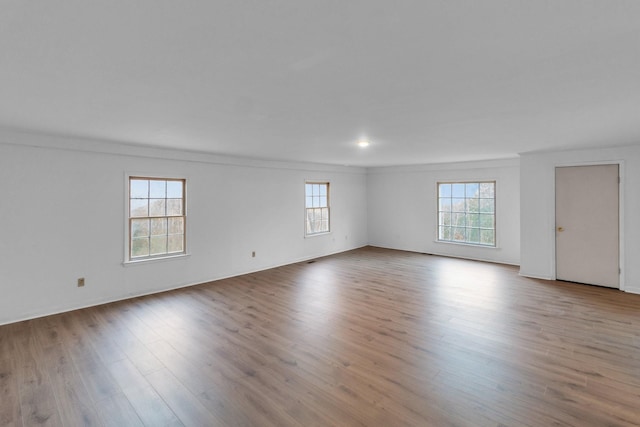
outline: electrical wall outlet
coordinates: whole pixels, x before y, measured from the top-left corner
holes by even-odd
[[[77,287],[84,287],[85,285],[85,278],[83,277],[77,279]]]

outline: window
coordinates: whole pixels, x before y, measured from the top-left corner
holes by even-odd
[[[306,235],[312,235],[330,232],[329,194],[329,182],[307,182],[305,186],[305,199]]]
[[[438,184],[438,240],[442,241],[490,246],[495,246],[495,182],[447,182]]]
[[[129,261],[181,254],[185,254],[185,230],[186,226],[185,205],[185,191],[186,181],[182,179],[167,179],[136,177],[129,177]]]

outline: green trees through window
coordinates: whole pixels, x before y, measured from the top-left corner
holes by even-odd
[[[495,246],[495,182],[438,182],[438,240],[442,241],[490,246]]]

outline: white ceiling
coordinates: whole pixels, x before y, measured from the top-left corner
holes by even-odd
[[[53,0],[41,1],[3,0],[0,15],[0,127],[239,156],[362,166],[399,165],[513,157],[527,151],[640,143],[640,0],[315,0],[182,0]],[[367,149],[359,149],[354,142],[363,135],[372,141]]]

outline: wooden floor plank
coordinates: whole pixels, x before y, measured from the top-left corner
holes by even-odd
[[[103,399],[95,404],[102,423],[106,427],[120,427],[124,426],[131,427],[139,427],[144,425],[129,401],[124,394],[118,393]]]
[[[49,375],[63,425],[97,426],[101,425],[94,406],[89,396],[80,376],[74,366],[70,356],[62,344],[56,344],[43,349],[43,356],[46,368]]]
[[[60,416],[60,411],[46,367],[46,363],[35,333],[32,328],[34,321],[28,321],[24,329],[17,334],[15,341],[14,351],[17,385],[19,396],[22,418],[24,426],[63,426]]]
[[[172,409],[182,423],[187,426],[225,426],[224,422],[209,411],[192,392],[187,389],[182,383],[167,370],[162,370],[148,374],[146,377],[155,390]]]
[[[123,391],[125,395],[138,415],[142,422],[145,426],[180,427],[184,425],[177,417],[166,403],[150,385],[148,388],[129,388]]]
[[[9,350],[5,349],[3,353],[4,358],[0,358],[0,403],[0,427],[17,427],[22,426],[22,417],[20,409],[20,399],[18,393],[18,388],[15,376],[15,366],[14,361],[10,356]]]
[[[168,292],[8,325],[0,326],[0,427],[30,425],[305,426],[638,426],[640,420],[640,296],[603,288],[520,277],[516,267],[368,247],[340,254]]]

